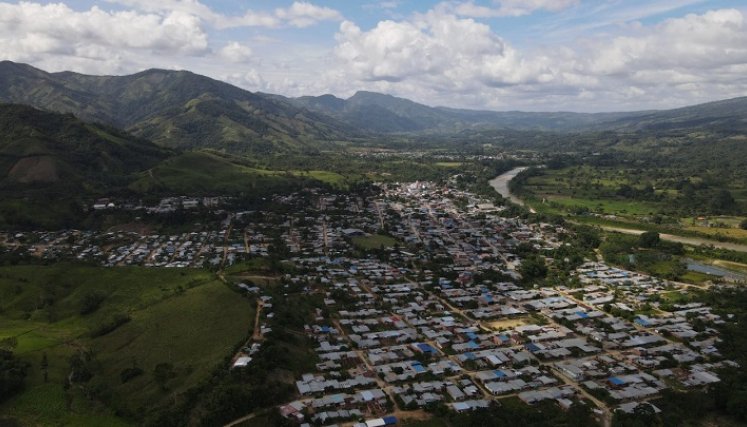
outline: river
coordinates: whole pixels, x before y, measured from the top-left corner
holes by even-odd
[[[687,265],[688,270],[694,271],[724,278],[734,281],[743,281],[747,280],[747,276],[743,274],[734,271],[700,262],[686,257],[684,260]]]
[[[525,205],[524,201],[510,192],[509,185],[510,181],[514,178],[521,172],[529,168],[527,167],[517,167],[496,177],[488,182],[502,197],[503,197],[518,205],[523,206]]]

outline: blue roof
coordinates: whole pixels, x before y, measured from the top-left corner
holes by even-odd
[[[617,377],[611,377],[609,380],[612,384],[617,385],[621,385],[625,384],[625,381]]]
[[[639,317],[638,316],[635,320],[635,322],[643,326],[650,326],[650,322]]]
[[[491,295],[489,294],[484,294],[483,296],[486,301],[489,302],[493,302],[493,299]]]
[[[582,311],[578,311],[574,313],[579,316],[579,317],[584,319],[589,317],[587,313]]]
[[[432,346],[426,343],[419,343],[417,345],[420,350],[425,353],[434,353],[437,351]]]
[[[510,337],[506,335],[499,335],[498,337],[502,342],[506,342],[510,340]]]
[[[479,348],[479,346],[476,342],[472,341],[469,341],[467,344],[468,348]]]
[[[421,364],[417,363],[412,365],[413,369],[418,373],[426,372],[426,370]]]
[[[470,340],[474,340],[477,339],[477,335],[473,332],[468,332],[465,334]]]
[[[397,418],[394,416],[385,416],[387,417],[383,417],[383,421],[388,425],[395,424],[397,423]]]
[[[506,373],[500,370],[495,370],[494,373],[495,374],[497,378],[501,378],[506,377]]]
[[[530,351],[530,352],[534,352],[539,351],[539,347],[533,343],[529,343],[525,345],[526,349]]]
[[[467,360],[475,360],[476,358],[475,354],[471,352],[468,352],[464,353],[464,355]]]

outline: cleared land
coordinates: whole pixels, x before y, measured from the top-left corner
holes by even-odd
[[[369,236],[356,236],[351,239],[353,244],[357,247],[361,249],[367,250],[393,247],[397,242],[397,240],[391,237],[382,235],[373,235]]]

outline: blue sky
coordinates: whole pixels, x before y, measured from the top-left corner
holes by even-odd
[[[359,90],[374,90],[408,98],[431,105],[500,110],[558,111],[614,111],[673,107],[724,98],[747,95],[747,4],[742,0],[480,0],[416,1],[400,0],[236,1],[183,0],[29,1],[0,2],[0,58],[29,63],[49,71],[71,70],[91,74],[127,74],[150,68],[187,69],[252,90],[295,96],[331,93],[344,98]]]

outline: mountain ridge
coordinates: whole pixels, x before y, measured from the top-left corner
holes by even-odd
[[[0,102],[19,103],[51,111],[74,114],[82,120],[102,123],[118,127],[164,146],[192,149],[205,147],[247,152],[290,151],[315,150],[325,142],[353,136],[356,132],[331,118],[293,105],[284,101],[244,90],[226,83],[186,71],[175,71],[152,69],[126,76],[91,76],[70,72],[48,73],[26,65],[5,61],[0,67]]]
[[[292,98],[279,95],[248,91],[224,82],[183,70],[150,69],[126,76],[91,76],[68,71],[48,73],[26,64],[2,61],[0,65],[0,102],[20,103],[51,111],[74,114],[80,119],[114,126],[163,146],[184,149],[206,148],[259,155],[283,153],[309,153],[338,148],[337,142],[382,137],[395,134],[411,135],[458,134],[464,131],[530,131],[572,133],[608,131],[619,132],[686,133],[694,129],[730,133],[747,131],[747,96],[674,109],[603,113],[497,111],[460,109],[440,106],[432,107],[404,98],[368,91],[359,91],[345,100],[330,94]]]

